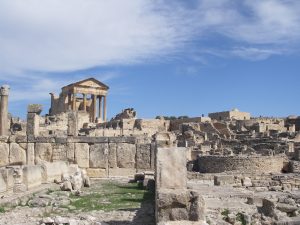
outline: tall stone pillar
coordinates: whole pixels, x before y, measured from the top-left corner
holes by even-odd
[[[92,103],[93,109],[93,115],[92,122],[95,122],[96,118],[97,104],[97,96],[95,95],[94,94],[92,98],[93,104]]]
[[[73,93],[73,97],[72,108],[73,111],[76,111],[76,93]]]
[[[1,96],[0,105],[0,136],[7,135],[8,135],[8,101],[9,89],[10,89],[8,85],[3,85],[0,89],[0,98]]]
[[[98,111],[99,109],[98,113],[98,117],[102,122],[102,96],[98,96],[99,102],[99,106]]]
[[[83,94],[83,109],[86,113],[87,103],[86,98],[86,94]]]
[[[72,97],[71,93],[68,93],[68,101],[67,99],[68,103],[67,101],[68,106],[68,110],[71,110],[71,107]]]
[[[106,107],[106,98],[108,97],[104,96],[104,101],[103,108],[104,106],[103,112],[104,110],[103,114],[104,112],[103,117],[103,121],[106,122],[106,112],[107,114]]]

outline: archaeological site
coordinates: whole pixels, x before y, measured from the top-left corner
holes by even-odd
[[[263,117],[254,117],[248,112],[244,112],[234,109],[227,111],[210,113],[206,116],[170,118],[158,115],[155,119],[138,118],[138,109],[128,108],[108,120],[110,87],[94,78],[89,78],[61,87],[61,93],[50,93],[51,109],[45,109],[41,104],[30,104],[27,108],[27,119],[20,119],[9,113],[10,95],[12,91],[8,85],[2,85],[0,91],[0,224],[29,225],[186,225],[300,225],[300,116],[290,116],[285,118]]]

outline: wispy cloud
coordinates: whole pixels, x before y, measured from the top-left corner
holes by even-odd
[[[300,35],[300,2],[296,0],[246,0],[242,1],[228,0],[190,0],[186,1],[148,0],[129,0],[125,1],[113,0],[108,1],[86,0],[27,0],[0,0],[0,81],[17,81],[21,79],[33,80],[38,83],[48,82],[46,86],[54,88],[61,84],[59,80],[52,77],[52,73],[76,71],[83,71],[90,68],[109,65],[132,64],[153,60],[160,60],[167,56],[171,59],[174,55],[182,57],[189,54],[191,50],[197,48],[200,55],[195,57],[206,61],[202,54],[210,54],[216,57],[229,57],[233,56],[253,60],[262,60],[274,55],[280,55],[289,54],[299,47]],[[28,86],[33,90],[39,92],[40,85],[35,86],[33,82],[24,82],[24,87]],[[119,75],[107,73],[103,80],[118,76]],[[206,41],[211,39],[218,39],[212,44]],[[223,43],[221,38],[226,38],[228,43]],[[21,98],[27,95],[20,94],[15,97]],[[65,78],[60,78],[64,84]]]

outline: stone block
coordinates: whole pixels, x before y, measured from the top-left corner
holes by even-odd
[[[135,144],[136,142],[136,137],[130,136],[119,136],[117,137],[109,137],[109,142],[112,143],[122,143]]]
[[[27,146],[27,165],[35,165],[35,148],[34,143],[28,143]]]
[[[109,143],[109,147],[108,162],[110,168],[116,168],[117,166],[117,144],[115,143]]]
[[[5,143],[0,143],[0,167],[3,166],[5,166],[9,164],[9,144]]]
[[[53,152],[53,148],[51,143],[36,143],[35,146],[35,163],[38,164],[39,164],[45,161],[50,162],[52,161]]]
[[[1,174],[6,184],[6,188],[7,192],[11,192],[13,191],[14,183],[14,179],[13,175],[14,173],[14,169],[12,168],[1,168],[0,170],[0,174]]]
[[[55,139],[54,137],[50,137],[38,136],[39,137],[35,137],[32,142],[41,143],[55,143]],[[30,139],[29,141],[31,141]]]
[[[5,181],[1,173],[0,174],[0,193],[3,193],[7,191],[6,185],[7,186]]]
[[[99,144],[95,144],[90,146],[90,150],[89,165],[90,168],[107,168],[108,164],[108,144],[106,143],[103,143]]]
[[[187,176],[186,161],[187,163],[186,156],[186,148],[181,148],[173,147],[171,148],[158,148],[156,156],[156,182],[157,188],[183,189],[187,188]]]
[[[86,143],[75,143],[75,162],[80,166],[78,167],[84,168],[88,168],[89,166],[89,145]]]
[[[68,127],[67,132],[68,136],[77,136],[78,132],[78,126],[77,113],[75,112],[69,112],[68,115]]]
[[[133,177],[136,172],[136,169],[132,168],[110,168],[109,171],[109,177]]]
[[[56,144],[52,144],[53,151],[52,160],[53,161],[67,161],[67,152],[66,148],[67,148],[66,144],[54,143]]]
[[[27,136],[38,136],[39,134],[39,115],[38,115],[34,113],[28,113],[27,116],[27,128],[26,133],[27,131]]]
[[[122,143],[118,143],[117,146],[117,166],[120,168],[135,168],[136,147],[136,145],[134,144]]]
[[[68,161],[72,163],[76,162],[75,161],[75,144],[73,143],[67,143],[66,150],[66,156]]]
[[[136,168],[139,169],[150,169],[151,167],[151,145],[149,144],[137,144],[136,164]]]
[[[263,199],[262,203],[262,207],[261,210],[264,215],[269,217],[276,218],[277,218],[276,211],[275,213],[276,206],[275,201],[267,199]]]
[[[27,161],[26,158],[26,153],[25,149],[21,148],[19,144],[15,143],[10,143],[10,147],[9,162],[11,164],[25,165]]]
[[[69,137],[67,141],[69,142],[80,143],[108,143],[108,137],[95,137],[83,136],[79,136],[77,137]]]
[[[103,178],[107,177],[107,171],[104,169],[86,168],[88,169],[86,169],[88,177],[93,178]]]
[[[233,175],[217,175],[215,176],[214,177],[214,185],[219,186],[225,186],[229,185],[230,186],[234,184],[235,184],[235,179]]]
[[[42,174],[42,183],[45,183],[54,182],[54,180],[61,181],[62,174],[67,173],[68,173],[68,167],[66,162],[58,161],[52,163],[48,162],[44,162],[41,164]]]
[[[42,105],[38,104],[29,104],[27,108],[27,112],[30,113],[40,114],[42,111],[43,110]]]
[[[23,167],[23,182],[26,186],[28,190],[32,189],[32,188],[40,186],[42,183],[42,169],[40,165],[29,165],[31,166],[27,166]]]

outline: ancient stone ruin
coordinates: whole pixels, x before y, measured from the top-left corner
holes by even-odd
[[[17,209],[11,209],[0,215],[0,223],[6,224],[14,210],[19,210],[22,216],[22,208],[18,208],[26,197],[38,190],[45,190],[49,187],[56,187],[60,194],[66,196],[58,201],[59,197],[49,200],[51,193],[47,193],[26,201],[24,205],[36,206],[45,208],[70,203],[70,198],[78,198],[85,195],[86,188],[96,188],[98,179],[112,181],[116,179],[135,180],[150,192],[154,192],[154,203],[143,211],[143,206],[132,215],[128,212],[128,217],[136,219],[120,219],[120,213],[125,211],[117,211],[118,214],[106,214],[105,210],[93,212],[93,219],[85,218],[82,223],[67,216],[59,219],[43,215],[37,218],[27,219],[29,224],[115,224],[149,224],[244,224],[300,224],[300,129],[299,125],[300,117],[290,116],[286,118],[252,117],[250,113],[241,112],[237,109],[223,112],[211,113],[206,117],[167,119],[160,117],[156,119],[146,119],[138,118],[135,109],[127,108],[110,120],[107,119],[107,99],[109,87],[96,79],[90,78],[63,87],[58,97],[51,93],[51,107],[48,114],[42,116],[43,106],[38,104],[30,104],[27,109],[27,117],[26,122],[9,115],[8,110],[10,88],[6,84],[0,88],[0,211],[17,200]],[[111,206],[112,202],[102,200],[91,207]],[[153,221],[145,220],[147,214]],[[139,222],[142,217],[144,222]]]

